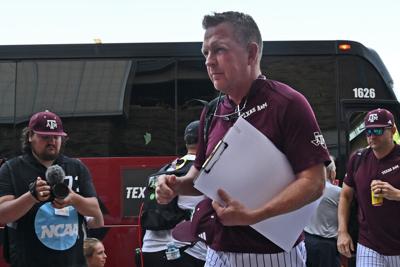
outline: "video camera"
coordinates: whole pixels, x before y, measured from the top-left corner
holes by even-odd
[[[61,166],[60,166],[56,164],[49,167],[45,173],[46,179],[50,187],[50,190],[52,197],[57,198],[63,199],[68,196],[69,192],[69,186],[64,183],[65,173]]]

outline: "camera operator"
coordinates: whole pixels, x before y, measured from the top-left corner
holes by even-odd
[[[54,266],[61,267],[72,266],[77,267],[86,266],[85,258],[83,254],[84,225],[84,216],[99,218],[100,222],[99,226],[103,226],[103,219],[96,196],[90,173],[81,161],[67,157],[60,153],[66,139],[67,134],[64,132],[61,120],[56,114],[47,111],[34,114],[29,121],[29,126],[23,129],[21,140],[24,154],[7,161],[0,169],[0,223],[7,224],[9,261],[12,267],[41,267]],[[67,187],[63,186],[64,182]]]

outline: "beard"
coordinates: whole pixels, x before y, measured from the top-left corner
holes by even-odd
[[[59,155],[60,153],[59,149],[57,152],[57,148],[54,146],[53,146],[55,151],[56,150],[55,152],[50,152],[49,153],[48,148],[52,146],[47,146],[44,151],[36,151],[32,146],[32,153],[34,153],[40,160],[47,161],[52,161],[56,159]]]

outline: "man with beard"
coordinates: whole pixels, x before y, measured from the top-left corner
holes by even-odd
[[[7,161],[0,169],[0,223],[7,224],[9,250],[7,252],[12,267],[47,266],[86,266],[85,258],[83,254],[84,224],[84,216],[96,218],[99,227],[103,225],[103,219],[96,196],[90,173],[81,161],[62,155],[60,151],[68,135],[64,132],[61,120],[56,114],[47,111],[34,114],[30,119],[29,126],[23,129],[21,141],[24,154]],[[58,165],[63,169],[57,174],[61,183],[68,185],[66,197],[55,196],[46,177],[46,170],[52,165]],[[65,171],[65,178],[61,171]]]

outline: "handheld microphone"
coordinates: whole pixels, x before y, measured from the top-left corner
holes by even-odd
[[[61,166],[57,165],[51,165],[47,170],[45,174],[47,182],[49,183],[51,190],[51,194],[56,198],[60,198],[62,199],[68,196],[69,192],[69,189],[67,185],[63,182],[65,177],[65,173]]]

